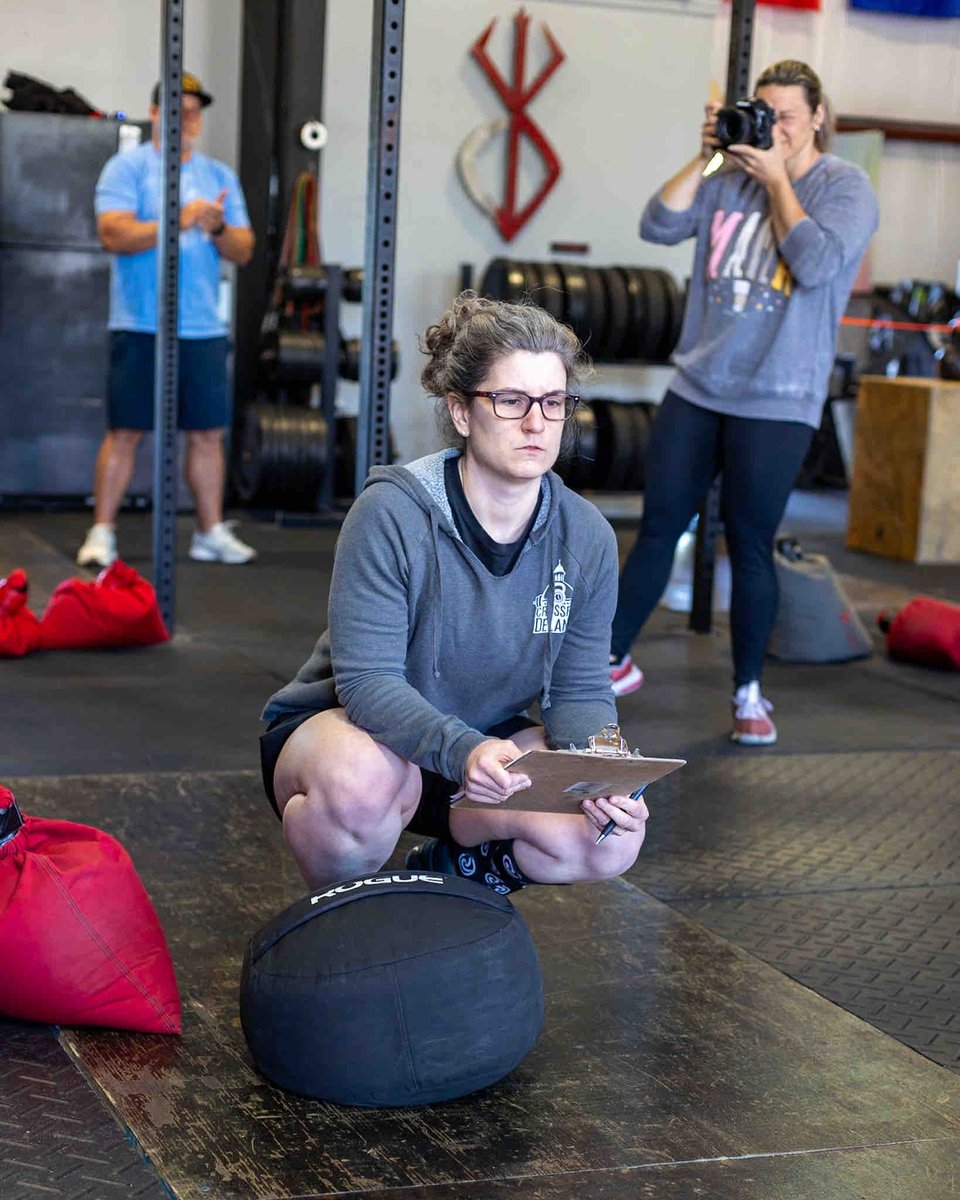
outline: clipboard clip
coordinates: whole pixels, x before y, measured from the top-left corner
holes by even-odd
[[[617,723],[610,723],[602,728],[599,732],[587,738],[587,753],[616,757],[643,757],[638,750],[630,752],[627,742],[621,735],[620,728]],[[571,744],[570,749],[575,752],[580,752],[575,745]]]

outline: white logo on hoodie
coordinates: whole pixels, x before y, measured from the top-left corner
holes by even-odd
[[[552,595],[552,607],[548,617],[548,594],[551,590],[550,584],[535,598],[533,630],[534,634],[565,633],[570,613],[572,588],[565,581],[565,569],[559,560],[553,572]]]

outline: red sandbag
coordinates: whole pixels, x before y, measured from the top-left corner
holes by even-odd
[[[117,560],[93,581],[74,578],[66,580],[56,588],[40,620],[40,647],[46,649],[67,649],[148,645],[168,640],[169,636],[160,615],[154,590],[148,581],[121,560]]]
[[[0,787],[0,810],[7,809],[0,826],[0,1014],[43,1023],[100,1026],[154,1033],[181,1033],[181,1009],[175,975],[164,935],[150,900],[126,851],[115,839],[95,828],[64,821],[20,816],[9,790]]]
[[[887,625],[887,618],[881,613],[877,620],[887,632],[887,644],[890,655],[895,659],[946,668],[960,669],[960,605],[920,595],[907,603]]]
[[[6,579],[0,579],[0,656],[16,657],[24,655],[36,649],[40,642],[39,622],[34,613],[26,607],[28,596],[28,583],[26,573],[21,569],[15,569]]]

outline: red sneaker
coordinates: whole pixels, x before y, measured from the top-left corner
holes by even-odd
[[[643,672],[633,662],[631,656],[627,654],[617,662],[611,659],[610,669],[611,689],[616,696],[626,695],[640,688],[644,681]]]
[[[730,736],[731,740],[742,745],[767,745],[775,743],[777,739],[777,730],[769,715],[774,706],[761,695],[759,681],[753,681],[748,684],[740,686],[731,701],[733,716],[733,728]]]

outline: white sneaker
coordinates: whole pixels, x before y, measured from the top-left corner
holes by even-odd
[[[90,528],[83,543],[76,556],[76,564],[82,567],[95,566],[101,569],[109,567],[117,558],[116,536],[113,528],[107,524],[97,523]]]
[[[211,562],[219,562],[227,564],[242,564],[256,558],[256,551],[241,541],[233,532],[236,522],[218,522],[207,532],[194,531],[188,557],[196,561]]]

